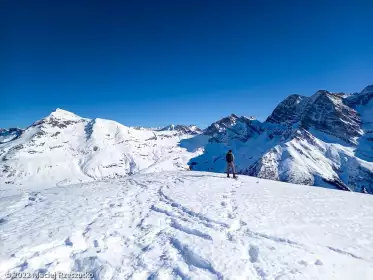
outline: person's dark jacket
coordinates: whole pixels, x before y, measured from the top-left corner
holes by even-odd
[[[230,163],[234,161],[234,156],[232,152],[228,152],[226,155],[226,160],[229,164]]]

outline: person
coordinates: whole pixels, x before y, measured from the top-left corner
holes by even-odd
[[[232,152],[232,150],[229,150],[227,154],[226,153],[227,170],[227,175],[228,179],[230,177],[229,174],[231,168],[233,173],[233,178],[236,178],[234,162],[234,156]]]

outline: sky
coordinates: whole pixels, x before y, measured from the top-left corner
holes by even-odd
[[[113,119],[125,125],[157,127],[169,124],[195,124],[203,127],[231,113],[255,117],[264,121],[279,102],[291,94],[297,93],[309,96],[321,88],[336,92],[356,92],[373,83],[373,1],[286,1],[271,0],[263,1],[176,0],[170,1],[127,1],[61,0],[54,1],[2,0],[0,7],[0,127],[26,127],[35,121],[48,115],[58,107],[70,111],[83,117]]]

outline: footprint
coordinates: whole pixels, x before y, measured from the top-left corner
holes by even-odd
[[[25,261],[23,263],[16,267],[19,267],[21,272],[22,272],[26,269],[28,268],[28,263],[29,262]]]
[[[98,242],[99,241],[95,240],[93,242],[95,248],[99,247]]]
[[[316,260],[315,263],[315,265],[319,265],[319,266],[323,265],[323,262],[320,260]]]
[[[233,213],[229,213],[228,216],[228,218],[233,219],[237,217],[233,214]]]
[[[99,244],[97,240],[94,240],[93,243],[94,247],[97,248],[96,252],[99,253],[101,252],[101,249],[99,248]]]
[[[258,247],[252,245],[251,244],[249,248],[249,252],[250,262],[253,263],[254,263],[258,261],[259,249]]]
[[[226,207],[227,205],[227,203],[223,201],[222,203],[221,201],[221,206]]]
[[[70,239],[69,237],[64,241],[66,242],[64,242],[66,246],[71,246],[69,247],[73,246],[73,244]]]

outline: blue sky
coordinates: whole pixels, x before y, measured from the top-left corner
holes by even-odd
[[[319,89],[334,91],[356,92],[373,82],[373,30],[373,1],[207,1],[93,1],[53,1],[5,0],[0,2],[0,35],[2,39],[0,52],[0,127],[24,127],[47,115],[56,108],[63,108],[85,117],[98,117],[116,120],[126,125],[161,126],[171,123],[194,124],[204,126],[228,114],[252,115],[264,120],[279,102],[292,93],[310,95]]]

